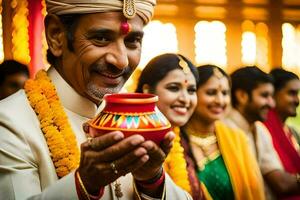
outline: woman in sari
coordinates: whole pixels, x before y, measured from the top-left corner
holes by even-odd
[[[256,200],[265,199],[262,176],[261,176],[258,165],[254,157],[251,153],[244,133],[239,130],[235,130],[230,128],[220,121],[230,103],[230,82],[226,73],[221,69],[216,66],[210,65],[206,65],[197,68],[200,80],[197,91],[198,103],[195,111],[187,124],[182,128],[181,135],[181,143],[184,148],[185,159],[187,162],[187,170],[189,174],[189,180],[193,197],[197,197],[195,193],[201,188],[206,200],[213,199],[217,200],[221,199]],[[170,177],[177,176],[171,173]],[[175,156],[170,159],[176,159]]]
[[[177,54],[164,54],[154,58],[149,62],[141,73],[136,91],[136,92],[156,94],[159,98],[157,106],[160,110],[169,120],[176,135],[173,147],[167,158],[164,168],[168,174],[172,174],[172,178],[176,183],[176,184],[191,193],[191,190],[188,175],[186,168],[187,164],[183,154],[183,149],[180,143],[180,128],[186,123],[193,113],[197,103],[197,94],[196,94],[198,78],[198,74],[196,68],[188,59],[181,55]],[[196,195],[192,197],[195,199],[202,199],[203,197],[200,188],[197,188]],[[175,160],[170,159],[173,156]]]

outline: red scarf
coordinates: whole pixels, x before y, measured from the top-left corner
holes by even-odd
[[[300,157],[298,153],[291,142],[287,137],[285,133],[283,128],[284,126],[280,120],[278,115],[275,110],[270,110],[268,114],[267,119],[264,123],[268,129],[272,137],[273,144],[276,151],[282,163],[285,170],[286,171],[293,174],[298,173],[300,172]],[[283,199],[300,199],[300,195],[296,195],[298,196],[293,196],[285,198]]]
[[[285,170],[286,171],[293,174],[298,173],[300,172],[300,156],[299,154],[294,147],[292,143],[287,137],[283,129],[283,125],[279,118],[279,117],[276,111],[272,109],[272,110],[269,111],[267,119],[264,123],[269,130],[270,134],[272,137],[274,147],[277,152],[278,155]],[[290,200],[300,200],[300,195],[294,195],[290,196],[281,198],[279,199]]]
[[[276,150],[279,156],[286,171],[290,173],[299,173],[300,171],[300,157],[298,153],[291,142],[287,137],[284,131],[282,122],[281,122],[277,113],[273,110],[270,110],[268,114],[267,120],[264,122],[266,126],[269,130],[272,137],[274,147]]]

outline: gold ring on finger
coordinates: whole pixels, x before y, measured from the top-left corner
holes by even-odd
[[[89,137],[91,136],[87,137],[87,140],[89,147],[93,149],[94,147],[93,137]]]
[[[90,146],[92,142],[92,140],[94,138],[91,137],[87,137],[87,141]]]
[[[116,175],[118,175],[118,171],[114,162],[111,162],[110,165],[111,168]]]

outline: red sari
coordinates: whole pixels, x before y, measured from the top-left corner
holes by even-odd
[[[275,110],[270,110],[268,114],[267,119],[264,123],[268,129],[272,138],[273,143],[275,150],[276,150],[279,157],[285,170],[286,171],[293,174],[300,173],[300,157],[299,153],[294,147],[291,140],[288,138],[284,130],[284,125],[280,120],[279,116]],[[286,197],[282,199],[296,200],[300,200],[300,195],[295,195],[294,196]]]

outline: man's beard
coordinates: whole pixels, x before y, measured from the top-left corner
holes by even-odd
[[[288,106],[290,106],[292,111],[290,111],[292,112],[288,114],[290,114],[289,117],[293,117],[297,116],[297,107],[299,106],[299,102],[293,102],[295,103],[291,103],[293,104]]]
[[[94,98],[101,102],[105,94],[109,94],[118,93],[121,89],[124,84],[124,82],[123,82],[116,87],[110,88],[107,87],[107,88],[100,87],[94,84],[88,84],[87,87],[87,93]]]
[[[133,71],[131,67],[127,67],[122,70],[121,70],[117,73],[122,73],[122,80],[120,84],[116,86],[112,87],[109,87],[109,86],[105,88],[104,87],[100,87],[96,84],[92,83],[88,83],[87,88],[87,94],[92,97],[100,103],[102,100],[105,94],[109,94],[118,93],[122,88],[125,83],[128,79],[132,73]],[[107,70],[105,71],[112,72],[116,72],[115,68],[114,66],[114,70]]]
[[[263,109],[265,111],[267,108],[269,111],[270,107],[266,105],[264,106],[263,106],[257,109],[257,108],[255,109],[250,106],[249,105],[246,109],[247,114],[248,112],[248,117],[250,117],[252,122],[256,121],[260,121],[262,122],[266,120],[266,118],[267,114],[263,115],[262,113]]]

